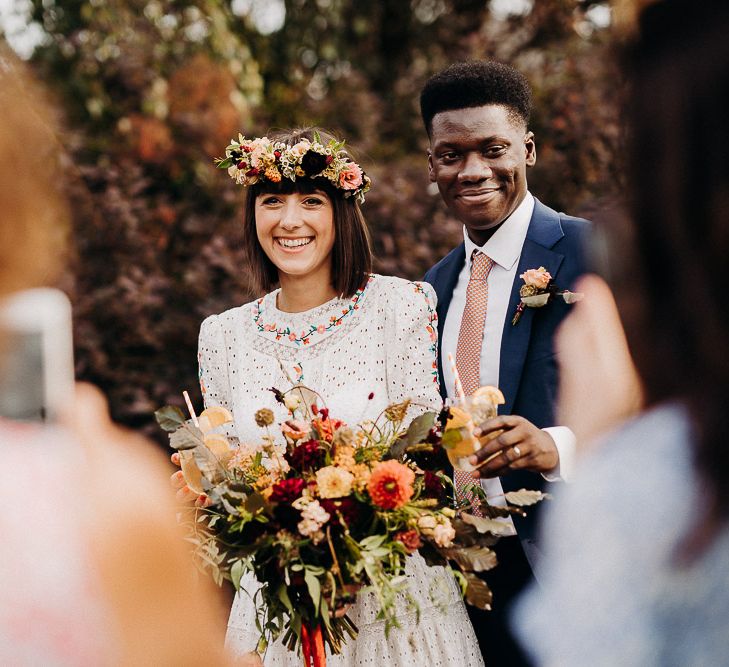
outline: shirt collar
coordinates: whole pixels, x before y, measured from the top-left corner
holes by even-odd
[[[506,270],[510,270],[519,259],[534,209],[534,198],[528,190],[523,200],[487,242],[482,246],[477,245],[469,238],[465,225],[463,229],[466,258],[470,259],[474,250],[478,250],[485,254],[497,264]]]

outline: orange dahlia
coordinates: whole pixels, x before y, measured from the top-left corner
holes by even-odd
[[[389,460],[377,464],[372,471],[368,484],[367,489],[374,504],[384,509],[395,509],[404,505],[413,495],[413,484],[416,474],[409,468],[396,460]]]

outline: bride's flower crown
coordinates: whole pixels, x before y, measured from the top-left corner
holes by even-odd
[[[371,188],[371,180],[360,166],[350,159],[344,149],[344,143],[333,139],[325,145],[321,143],[319,135],[315,133],[313,142],[305,138],[292,145],[279,141],[272,141],[266,137],[248,139],[239,134],[238,140],[233,140],[225,151],[225,157],[214,160],[219,169],[227,169],[228,173],[235,182],[243,186],[253,185],[265,179],[273,183],[279,183],[284,177],[294,182],[298,178],[325,178],[336,188],[343,190],[344,197],[355,196],[360,203],[364,202],[364,194]]]

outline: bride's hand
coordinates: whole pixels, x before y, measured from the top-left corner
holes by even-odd
[[[170,482],[172,487],[177,490],[176,497],[179,502],[188,503],[194,502],[196,507],[208,507],[213,503],[206,494],[197,494],[189,488],[185,481],[182,470],[178,470],[170,476]],[[179,467],[181,465],[179,452],[176,452],[171,455],[170,459],[173,464]]]

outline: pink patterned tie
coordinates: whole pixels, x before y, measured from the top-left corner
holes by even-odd
[[[493,260],[478,250],[473,250],[471,270],[466,296],[466,301],[458,338],[456,353],[456,366],[466,395],[472,395],[480,386],[480,367],[481,353],[488,298],[488,276],[494,264]],[[454,479],[457,497],[464,498],[463,487],[476,483],[469,472],[454,470]],[[470,510],[477,516],[482,515],[477,505]]]

